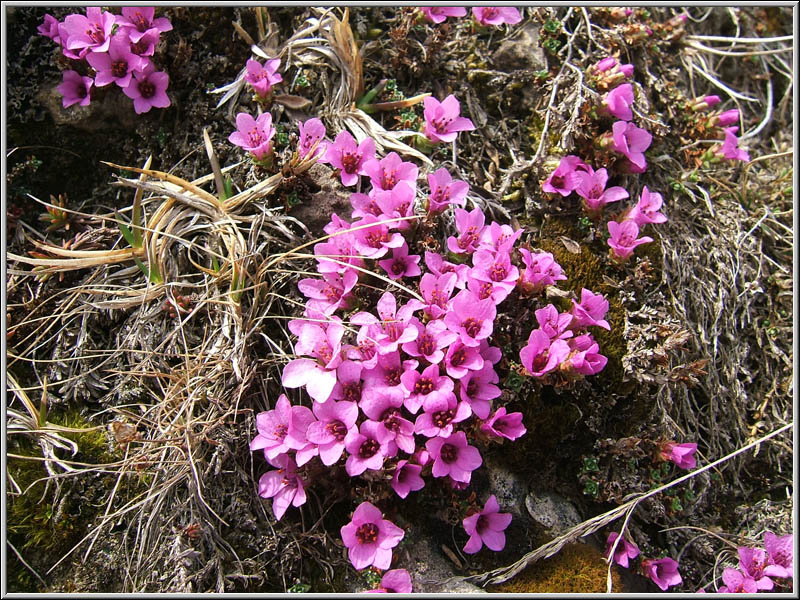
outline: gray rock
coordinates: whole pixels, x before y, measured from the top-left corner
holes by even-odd
[[[502,512],[509,512],[516,518],[528,518],[528,513],[525,507],[524,500],[529,489],[529,485],[516,474],[508,470],[502,463],[494,458],[486,457],[485,472],[487,476],[488,491],[487,496],[494,493],[500,506]]]
[[[552,492],[543,492],[531,491],[525,498],[525,505],[529,514],[544,530],[547,535],[558,536],[583,521],[574,505],[563,497]]]
[[[303,222],[312,234],[316,236],[325,236],[323,229],[330,221],[332,212],[336,212],[341,217],[350,222],[352,209],[349,200],[351,192],[343,188],[331,168],[321,163],[317,163],[308,170],[307,175],[319,189],[308,197],[302,197],[300,203],[292,208],[288,214]]]
[[[540,70],[548,68],[543,48],[539,46],[539,36],[540,26],[532,21],[521,26],[514,35],[504,40],[492,56],[493,63],[497,69],[508,72],[523,69]]]

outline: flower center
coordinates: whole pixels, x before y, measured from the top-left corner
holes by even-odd
[[[323,292],[329,302],[333,304],[337,303],[341,299],[342,291],[336,288],[329,284],[325,288]]]
[[[457,367],[462,365],[466,359],[466,352],[464,348],[460,348],[454,352],[451,357],[450,362],[452,366]]]
[[[432,335],[431,335],[426,332],[419,337],[417,341],[417,346],[420,353],[425,356],[430,356],[436,350],[436,345]]]
[[[501,264],[495,263],[490,270],[490,278],[494,281],[503,281],[506,277],[508,272],[507,267]]]
[[[388,235],[384,232],[378,232],[372,231],[366,234],[365,238],[367,245],[373,248],[380,248],[384,242],[388,241]]]
[[[393,407],[386,410],[382,416],[381,419],[385,428],[390,431],[395,432],[399,430],[401,424],[400,421],[400,411],[396,408]]]
[[[145,98],[152,98],[155,94],[155,87],[149,80],[145,80],[138,83],[138,88],[142,97]]]
[[[367,523],[360,525],[356,532],[356,537],[361,544],[371,544],[377,541],[379,533],[378,527],[373,523]]]
[[[256,127],[254,127],[247,133],[250,145],[250,146],[254,148],[259,146],[265,139],[263,133]]]
[[[447,464],[451,464],[457,460],[458,454],[458,448],[451,444],[443,444],[441,448],[440,455],[443,461]]]
[[[387,189],[386,190],[394,188],[397,182],[396,172],[393,168],[389,170],[383,170],[382,176],[381,180],[383,189]]]
[[[554,175],[551,179],[551,184],[554,188],[559,189],[563,188],[565,181],[565,180],[564,176],[560,175]]]
[[[448,118],[443,117],[439,118],[435,118],[430,121],[437,133],[443,134],[448,132],[450,123],[453,121],[453,118]]]
[[[480,282],[478,290],[478,296],[480,300],[484,300],[488,298],[493,294],[494,288],[492,284],[487,282]]]
[[[359,458],[363,459],[367,459],[372,457],[378,452],[380,448],[380,443],[376,440],[372,439],[368,439],[364,441],[359,449],[358,454]]]
[[[140,32],[145,32],[148,28],[149,24],[143,15],[137,10],[131,20]]]
[[[541,371],[547,365],[549,352],[546,350],[538,354],[533,360],[532,365],[534,371]]]
[[[111,70],[114,77],[122,78],[126,75],[128,70],[128,65],[127,61],[113,61],[111,65]]]
[[[466,395],[471,398],[472,398],[477,394],[478,390],[478,384],[475,378],[471,378],[466,387]]]
[[[341,161],[344,171],[349,174],[354,174],[358,167],[358,163],[360,159],[360,155],[353,152],[348,152],[342,151]]]
[[[405,263],[401,260],[397,259],[392,263],[391,270],[394,275],[400,276],[405,273],[406,267]]]
[[[456,413],[452,410],[447,410],[445,411],[439,411],[435,412],[432,416],[432,421],[437,428],[443,428],[452,421]]]
[[[471,338],[475,338],[480,332],[482,324],[482,321],[477,319],[473,317],[470,317],[462,322],[462,327],[467,333]]]
[[[391,386],[395,386],[401,383],[400,375],[401,377],[402,372],[401,368],[395,368],[393,369],[389,369],[386,371],[385,378],[387,385]]]
[[[326,425],[326,428],[330,434],[334,436],[338,442],[343,441],[345,437],[347,432],[347,428],[341,421],[337,420],[333,420]]]
[[[315,350],[317,357],[327,364],[333,359],[333,353],[331,348],[327,341],[324,341],[316,347]]]
[[[476,524],[476,531],[480,534],[484,533],[488,529],[489,523],[487,516],[482,514],[479,517]]]
[[[345,400],[353,402],[358,402],[361,397],[361,391],[362,387],[360,381],[355,383],[349,383],[343,385],[343,396]]]
[[[90,37],[95,44],[101,45],[105,40],[105,36],[103,30],[96,24],[92,24],[91,28],[86,31],[86,35]]]
[[[414,387],[414,394],[425,395],[430,394],[434,389],[433,381],[429,378],[425,377],[426,378],[420,378],[416,383]]]
[[[280,424],[275,427],[273,434],[275,438],[281,440],[285,438],[288,432],[287,426],[283,424]]]

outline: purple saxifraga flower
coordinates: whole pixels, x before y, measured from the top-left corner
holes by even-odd
[[[495,385],[499,380],[499,376],[489,361],[485,361],[483,367],[477,371],[469,371],[459,380],[459,396],[461,400],[468,403],[473,413],[480,419],[487,419],[491,410],[491,401],[501,395],[501,389]]]
[[[438,319],[446,314],[450,307],[451,295],[456,285],[458,278],[457,273],[446,273],[438,276],[431,273],[426,273],[421,278],[419,284],[420,295],[422,296],[424,301],[423,312],[432,319]]]
[[[644,559],[641,564],[644,574],[649,577],[663,592],[672,586],[678,585],[683,581],[678,571],[678,563],[672,558],[666,557],[659,559]]]
[[[484,365],[484,358],[481,356],[480,347],[466,346],[458,339],[450,344],[445,355],[444,364],[448,376],[454,379],[460,379],[465,376],[467,372],[480,370]]]
[[[315,402],[312,409],[317,420],[309,424],[306,433],[306,437],[309,442],[317,445],[319,456],[324,465],[329,466],[336,463],[340,459],[345,448],[344,441],[347,435],[356,429],[356,422],[358,415],[358,407],[355,402],[330,400],[324,403]]]
[[[631,164],[641,169],[645,169],[647,163],[643,152],[652,144],[652,135],[644,129],[638,127],[631,122],[621,121],[616,121],[612,126],[612,149],[628,158]]]
[[[491,335],[497,311],[495,303],[489,298],[481,300],[469,290],[463,290],[454,297],[450,311],[444,316],[444,321],[450,330],[458,334],[462,343],[466,346],[477,347],[481,340],[485,339]]]
[[[101,52],[107,52],[116,19],[115,15],[96,6],[88,6],[86,10],[86,15],[74,14],[67,15],[59,27],[59,34],[65,50],[72,51],[70,58],[83,58],[88,51]]]
[[[423,488],[425,484],[420,474],[423,467],[405,460],[399,460],[394,475],[391,481],[391,486],[401,498],[406,498],[411,491],[417,491]]]
[[[613,561],[625,568],[629,568],[629,560],[636,558],[639,554],[639,550],[637,546],[623,537],[617,545],[616,549],[613,556]],[[617,532],[609,532],[606,543],[605,556],[609,557],[613,546],[619,535]]]
[[[368,420],[363,422],[358,429],[350,432],[345,439],[345,448],[349,454],[345,466],[346,472],[352,477],[360,475],[366,470],[380,470],[383,466],[384,460],[389,452],[388,443],[391,437],[385,428],[380,427],[380,423]]]
[[[671,461],[679,468],[687,470],[695,468],[696,462],[694,455],[697,449],[697,443],[688,443],[678,444],[674,442],[667,442],[661,446],[660,454],[662,459],[666,461]]]
[[[421,258],[419,255],[408,255],[408,245],[404,242],[402,246],[393,249],[392,257],[378,262],[378,263],[386,272],[390,279],[397,280],[403,277],[418,277],[421,273],[419,262]]]
[[[281,394],[278,399],[274,409],[257,414],[256,421],[258,433],[250,444],[251,452],[263,448],[265,457],[270,460],[291,450],[298,450],[305,449],[308,444],[305,434],[309,424],[316,420],[309,408],[297,405],[292,406],[286,396]]]
[[[158,34],[172,30],[173,26],[167,18],[163,17],[154,18],[156,8],[152,7],[136,6],[138,7],[123,7],[120,16],[116,17],[116,21],[119,25],[121,30],[125,30],[129,37],[132,43],[136,43],[145,35],[149,32],[154,32]]]
[[[252,87],[256,94],[260,98],[266,98],[271,92],[273,86],[282,81],[282,77],[277,71],[280,64],[280,58],[274,58],[266,61],[264,65],[254,59],[249,59],[246,64],[246,70],[245,79]]]
[[[423,101],[424,109],[423,113],[425,121],[423,128],[424,135],[432,142],[443,142],[448,143],[455,140],[459,132],[474,130],[475,126],[470,119],[460,116],[460,105],[457,99],[451,93],[441,102],[431,96],[425,97]]]
[[[111,40],[107,53],[91,52],[85,57],[87,61],[97,72],[95,78],[95,86],[102,87],[114,83],[123,88],[129,87],[134,71],[142,71],[146,68],[148,61],[130,52],[130,44],[124,37],[114,36]]]
[[[141,57],[153,56],[155,52],[155,47],[159,40],[159,32],[154,29],[150,29],[136,42],[131,42],[130,47],[131,52]]]
[[[387,443],[385,453],[389,456],[395,456],[398,448],[409,454],[415,451],[414,424],[403,417],[401,410],[405,398],[401,391],[395,390],[391,393],[376,393],[373,389],[364,394],[359,404],[360,408],[371,421],[364,421],[377,423],[380,435],[384,437]]]
[[[404,536],[405,532],[390,521],[383,518],[381,511],[369,502],[362,502],[355,510],[351,521],[342,527],[340,531],[344,544],[348,549],[348,556],[354,567],[358,570],[371,566],[381,569],[387,569],[391,566],[392,548],[398,545]]]
[[[375,259],[383,257],[390,249],[400,247],[406,243],[401,233],[390,233],[390,224],[386,224],[383,219],[371,215],[367,215],[352,224],[353,245],[362,257]]]
[[[513,516],[509,513],[499,513],[499,502],[494,495],[490,495],[483,509],[479,512],[466,517],[462,522],[465,530],[470,537],[463,549],[466,554],[473,554],[478,552],[484,544],[493,551],[499,551],[503,549],[506,541],[504,532],[510,524]]]
[[[770,531],[766,531],[764,535],[764,546],[769,556],[769,560],[770,564],[783,567],[786,573],[785,575],[775,575],[779,577],[793,577],[793,534],[788,534],[780,537]]]
[[[631,83],[624,83],[614,88],[605,94],[601,106],[602,110],[615,117],[624,121],[630,121],[633,117],[631,107],[634,101],[633,89]]]
[[[469,212],[460,208],[455,208],[455,222],[457,230],[460,234],[457,238],[453,236],[448,237],[447,242],[447,246],[450,251],[456,254],[471,254],[476,250],[482,233],[484,228],[485,216],[482,210],[477,207]]]
[[[551,340],[556,339],[565,339],[571,337],[574,333],[568,328],[573,319],[573,315],[569,313],[559,313],[557,308],[553,304],[549,304],[541,309],[534,310],[535,317],[540,328]]]
[[[517,8],[511,7],[473,7],[471,10],[476,21],[480,24],[486,26],[498,26],[504,24],[514,25],[520,22],[522,18]]]
[[[528,294],[532,294],[543,290],[550,285],[554,285],[556,281],[567,280],[566,276],[552,254],[543,252],[533,253],[524,248],[519,248],[523,263],[525,267],[520,277],[518,285],[523,293]]]
[[[333,143],[329,144],[325,158],[330,165],[341,171],[341,180],[343,185],[348,186],[354,185],[358,180],[358,176],[367,174],[363,167],[365,163],[373,158],[375,153],[375,141],[369,137],[365,138],[358,146],[354,137],[348,131],[342,131],[336,137]]]
[[[413,591],[411,577],[407,570],[403,569],[393,569],[385,572],[378,587],[371,590],[368,590],[364,593],[410,593]]]
[[[540,377],[556,369],[559,364],[569,355],[569,345],[563,340],[559,339],[553,340],[541,329],[534,329],[529,336],[527,344],[520,352],[520,360],[528,373],[535,377]]]
[[[272,152],[271,140],[276,131],[272,124],[272,115],[268,112],[264,112],[255,119],[247,113],[242,112],[237,114],[236,120],[237,130],[230,134],[228,139],[232,143],[239,146],[248,151],[258,160],[262,160]]]
[[[494,251],[479,249],[473,255],[473,268],[471,272],[472,277],[480,281],[489,282],[504,289],[508,294],[512,291],[516,285],[519,277],[519,269],[511,263],[511,259],[508,250],[502,250]]]
[[[292,388],[305,386],[310,397],[319,403],[327,401],[337,381],[336,370],[342,361],[341,344],[344,329],[340,322],[331,321],[324,330],[316,323],[305,323],[292,331],[300,337],[294,351],[300,356],[310,356],[314,358],[299,358],[291,361],[283,368],[282,383],[285,387]],[[294,327],[290,321],[290,331]]]
[[[775,584],[769,577],[785,577],[791,574],[784,567],[770,563],[769,555],[766,550],[758,548],[744,547],[738,547],[739,563],[739,567],[742,572],[754,580],[759,590],[772,590]]]
[[[134,71],[130,82],[127,87],[123,88],[123,93],[134,101],[134,109],[137,114],[147,113],[152,107],[165,108],[170,106],[170,100],[166,92],[169,82],[169,76],[163,71],[156,72],[154,65],[148,64],[143,71]]]
[[[425,263],[431,273],[438,277],[448,273],[455,273],[457,276],[455,286],[460,289],[465,289],[467,278],[470,268],[467,264],[457,264],[444,260],[441,254],[434,252],[426,251],[424,257]]]
[[[735,134],[738,130],[738,127],[729,127],[724,129],[725,139],[716,152],[717,155],[729,160],[733,160],[750,161],[750,154],[738,147],[739,139]]]
[[[608,244],[611,248],[612,258],[620,262],[626,261],[633,253],[635,247],[642,244],[652,242],[652,238],[648,236],[639,237],[639,227],[633,220],[626,220],[621,223],[614,221],[609,221],[607,225],[610,236],[608,240]]]
[[[408,370],[402,373],[401,380],[406,391],[405,398],[405,406],[412,414],[416,414],[421,406],[427,406],[435,399],[452,395],[454,384],[451,378],[441,374],[437,364],[431,364],[420,373],[416,370]]]
[[[57,89],[62,96],[62,105],[65,108],[77,103],[81,106],[88,106],[91,100],[90,91],[94,82],[91,77],[81,76],[77,71],[71,70],[63,71],[62,78],[62,82]]]
[[[583,329],[590,326],[598,326],[610,331],[610,325],[604,318],[609,309],[609,303],[602,294],[596,294],[586,288],[582,288],[580,302],[572,301],[572,306],[569,312],[574,316],[570,324],[570,328],[574,330]]]
[[[299,137],[297,148],[298,155],[300,159],[311,158],[316,158],[320,162],[325,162],[325,156],[327,152],[327,143],[324,139],[326,132],[326,128],[320,119],[316,118],[312,118],[302,122],[298,121]]]
[[[444,322],[440,320],[431,320],[424,324],[414,317],[410,323],[419,331],[416,339],[402,344],[403,351],[410,356],[423,358],[432,364],[439,364],[444,357],[444,349],[458,338],[458,334],[448,330]]]
[[[331,315],[340,308],[347,308],[349,301],[354,297],[351,293],[357,282],[358,276],[357,271],[351,270],[341,275],[334,273],[322,273],[322,279],[307,278],[298,281],[298,288],[309,300],[307,304],[310,308],[320,311],[327,316]]]
[[[560,371],[567,377],[573,377],[577,374],[586,376],[593,375],[599,372],[606,366],[608,359],[599,353],[599,345],[594,340],[590,334],[583,334],[567,340],[570,349],[570,353],[562,362],[559,366]]]
[[[50,14],[45,14],[43,23],[37,27],[38,33],[49,38],[57,44],[61,44],[61,39],[59,33],[59,22],[55,17]]]
[[[733,125],[739,122],[739,113],[738,109],[731,109],[711,118],[709,121],[709,126],[727,127],[728,126]]]
[[[639,199],[636,205],[626,214],[625,218],[632,220],[640,227],[648,223],[652,223],[656,224],[666,222],[668,218],[659,211],[663,203],[663,197],[658,193],[649,191],[644,185]]]
[[[414,213],[414,204],[416,195],[415,188],[407,180],[401,180],[390,190],[382,190],[375,188],[371,192],[375,198],[375,202],[381,213],[380,218],[387,221],[392,220],[394,221],[387,223],[390,228],[395,228],[402,231],[410,229],[412,222],[406,217],[413,217]],[[403,220],[393,220],[402,218]]]
[[[434,7],[418,7],[418,8],[427,20],[436,24],[444,22],[447,17],[466,17],[467,11],[465,7],[436,6]]]
[[[570,195],[580,182],[578,175],[579,172],[592,172],[591,168],[582,160],[578,157],[574,155],[568,155],[561,158],[558,165],[542,185],[542,190],[548,193],[557,193],[565,197]]]
[[[527,430],[522,423],[523,414],[520,412],[507,413],[505,407],[500,407],[486,422],[481,425],[481,431],[492,437],[499,438],[505,438],[511,440],[515,440],[525,434]]]
[[[583,204],[589,214],[595,216],[599,216],[604,206],[609,203],[618,201],[629,197],[628,192],[620,186],[616,186],[606,189],[606,185],[608,181],[608,174],[606,168],[601,168],[593,173],[581,172],[577,173],[579,182],[574,191],[583,199]]]
[[[399,349],[391,352],[376,355],[375,365],[370,368],[365,368],[362,372],[364,395],[368,393],[383,394],[392,394],[398,391],[404,399],[408,393],[404,386],[401,378],[404,372],[416,369],[419,363],[416,359],[402,360]]]
[[[427,177],[430,189],[430,195],[429,195],[426,208],[429,213],[440,213],[448,206],[452,204],[460,207],[464,206],[469,188],[469,183],[459,180],[453,180],[450,174],[446,169],[442,167],[431,173]]]
[[[728,567],[723,570],[722,579],[725,585],[719,587],[718,593],[749,593],[747,594],[757,593],[759,589],[754,579],[745,573],[741,572],[740,570]]]
[[[281,454],[268,462],[278,468],[264,473],[259,480],[258,495],[264,498],[273,498],[272,509],[275,519],[280,520],[290,505],[298,507],[305,503],[307,499],[302,478],[296,471],[297,467],[294,460],[286,454]]]
[[[337,381],[328,400],[343,400],[357,403],[362,397],[362,383],[361,374],[363,370],[363,365],[359,362],[348,360],[343,360],[336,369],[336,373]]]
[[[400,181],[406,181],[415,189],[419,169],[418,166],[411,162],[403,161],[399,155],[395,152],[391,152],[382,159],[372,158],[364,162],[363,169],[366,175],[369,176],[372,184],[376,189],[387,191],[393,189]]]
[[[463,483],[470,483],[471,473],[483,464],[478,448],[468,445],[464,431],[459,431],[446,438],[442,437],[431,438],[426,443],[425,447],[433,460],[432,474],[435,478],[449,476],[452,480]]]
[[[482,230],[479,240],[479,249],[495,252],[502,252],[509,253],[513,250],[513,246],[521,236],[524,230],[522,228],[515,230],[509,225],[498,223],[494,221],[487,226]]]
[[[417,417],[414,427],[414,431],[427,437],[448,437],[453,434],[455,424],[463,421],[471,416],[472,412],[468,403],[458,400],[454,394],[450,394],[434,397],[424,403],[424,412]]]

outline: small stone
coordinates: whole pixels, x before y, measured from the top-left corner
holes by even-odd
[[[556,536],[579,524],[582,520],[574,505],[560,495],[550,492],[537,492],[533,491],[525,497],[525,505],[530,516],[543,527],[547,534]]]

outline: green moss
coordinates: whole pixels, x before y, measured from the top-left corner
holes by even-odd
[[[35,562],[31,557],[48,556],[45,564],[50,565],[54,554],[60,555],[80,540],[86,533],[88,526],[101,508],[103,499],[94,496],[111,489],[113,484],[111,475],[93,475],[62,479],[59,491],[52,482],[47,487],[44,480],[49,476],[42,460],[41,448],[28,436],[16,435],[9,438],[8,453],[32,458],[7,458],[7,473],[21,489],[19,494],[14,486],[8,486],[7,509],[7,537],[29,562]],[[101,429],[77,433],[65,433],[61,435],[77,443],[80,451],[73,457],[66,455],[69,460],[94,464],[111,462],[119,458],[110,448],[105,431]],[[20,564],[18,569],[9,569],[9,591],[41,591],[39,582]],[[70,409],[63,413],[48,414],[48,422],[72,428],[88,428],[93,426],[76,410]],[[101,477],[101,486],[85,486],[86,480],[94,480]],[[64,452],[56,451],[62,457]]]
[[[607,566],[600,551],[588,544],[569,544],[553,557],[535,562],[511,580],[489,588],[490,592],[509,593],[606,593]],[[623,592],[621,580],[615,566],[612,570],[612,591]]]

